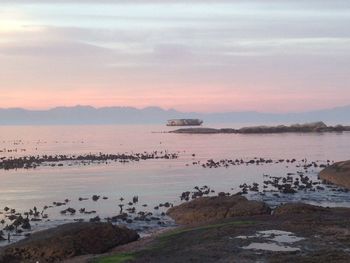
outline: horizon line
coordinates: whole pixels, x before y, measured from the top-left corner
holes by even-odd
[[[0,110],[19,110],[30,111],[34,112],[35,111],[42,112],[49,111],[62,108],[62,109],[85,108],[90,108],[96,110],[111,108],[127,108],[131,109],[140,110],[140,111],[149,109],[153,108],[165,111],[175,111],[179,113],[195,113],[204,114],[237,113],[251,113],[274,114],[290,114],[305,113],[319,111],[327,110],[331,110],[350,107],[350,104],[330,107],[326,108],[316,108],[311,110],[301,111],[279,112],[248,110],[217,111],[206,112],[196,111],[184,111],[178,110],[174,108],[163,108],[159,106],[148,106],[144,107],[126,106],[106,106],[98,107],[91,105],[76,104],[71,106],[54,106],[49,108],[39,109],[35,109],[19,107],[12,107],[4,108],[0,107]]]

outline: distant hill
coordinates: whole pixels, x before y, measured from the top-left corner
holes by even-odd
[[[259,124],[276,123],[281,123],[285,124],[306,122],[323,121],[329,124],[350,124],[350,105],[347,106],[308,112],[280,114],[272,113],[248,112],[203,113],[189,112],[181,112],[173,109],[165,110],[158,107],[149,107],[142,109],[138,109],[131,107],[110,107],[96,108],[89,106],[58,107],[48,110],[29,110],[18,108],[0,109],[0,125],[56,125],[101,124],[165,124],[166,120],[173,118],[199,118],[204,120],[205,124],[224,123],[255,123]]]

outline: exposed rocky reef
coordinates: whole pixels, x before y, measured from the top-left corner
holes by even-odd
[[[55,226],[63,223],[57,217],[57,212],[65,221],[72,222],[91,222],[93,223],[106,222],[118,225],[124,225],[139,232],[147,231],[151,229],[160,228],[173,223],[168,221],[170,220],[165,213],[168,208],[173,206],[171,202],[159,203],[153,208],[144,203],[139,205],[139,196],[121,198],[103,196],[94,194],[90,198],[86,197],[80,197],[76,200],[67,198],[62,201],[55,201],[42,207],[36,206],[32,207],[27,210],[22,210],[7,206],[0,210],[0,246],[17,242],[31,235],[41,229]],[[99,202],[108,203],[111,207],[110,215],[107,217],[100,215],[101,210],[88,210],[86,207],[89,201],[94,203]],[[119,207],[118,212],[112,207]]]
[[[335,163],[330,166],[326,167],[325,169],[320,172],[319,177],[327,182],[342,186],[348,189],[350,189],[350,160],[346,161],[340,162]]]
[[[144,160],[155,159],[174,159],[178,158],[178,153],[169,153],[166,151],[155,151],[151,152],[136,153],[130,154],[126,153],[110,154],[100,153],[96,154],[74,155],[48,155],[36,156],[10,157],[0,157],[0,169],[8,170],[15,169],[26,169],[35,168],[41,166],[51,166],[51,167],[68,165],[70,166],[74,164],[81,164],[85,165],[93,163],[119,162],[121,163],[136,162]]]
[[[284,125],[272,126],[260,126],[244,127],[239,129],[227,128],[216,129],[212,128],[200,128],[202,127],[194,128],[187,128],[179,129],[169,132],[172,133],[198,134],[258,134],[281,133],[309,133],[314,132],[318,133],[327,132],[339,132],[350,131],[350,126],[337,125],[335,126],[328,126],[322,122],[313,122],[315,123],[295,124],[288,126]]]
[[[173,222],[166,215],[166,210],[174,205],[177,201],[147,204],[137,195],[115,195],[107,196],[100,193],[89,193],[78,197],[66,196],[60,199],[41,204],[35,204],[24,209],[7,205],[0,210],[0,246],[16,242],[43,228],[55,226],[58,218],[70,222],[109,222],[115,224],[122,224],[139,231],[141,235],[165,227],[173,226]],[[225,169],[230,167],[243,166],[276,165],[288,168],[283,174],[272,175],[263,173],[258,181],[246,183],[229,185],[220,195],[230,200],[227,206],[233,206],[233,199],[243,198],[236,194],[245,196],[249,199],[268,203],[273,208],[281,203],[293,201],[300,201],[309,198],[320,202],[324,201],[349,202],[350,196],[346,193],[350,190],[325,183],[317,178],[320,168],[324,168],[332,164],[331,160],[320,160],[312,161],[304,159],[298,160],[294,158],[286,159],[274,159],[258,157],[245,159],[239,158],[215,160],[193,160],[192,166],[199,166],[205,169]],[[210,186],[202,186],[198,185],[181,193],[179,197],[181,203],[201,197],[209,197],[219,194]],[[109,213],[105,215],[103,207],[111,207]],[[101,202],[101,206],[94,205]]]

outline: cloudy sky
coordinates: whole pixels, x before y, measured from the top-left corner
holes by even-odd
[[[350,104],[350,0],[294,0],[176,0],[101,0],[97,1],[81,0],[42,1],[22,0],[0,0],[0,107],[23,107],[33,109],[44,109],[56,106],[70,106],[78,104],[97,106],[133,106],[137,107],[156,106],[181,110],[210,112],[248,110],[271,112],[302,111]]]

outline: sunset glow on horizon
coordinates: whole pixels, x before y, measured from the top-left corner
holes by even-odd
[[[46,109],[58,106],[90,105],[95,107],[116,106],[130,106],[138,108],[153,106],[184,111],[214,112],[233,111],[294,112],[350,105],[350,2],[343,0],[328,1],[324,0],[299,1],[217,0],[164,1],[148,0],[141,1],[105,0],[96,2],[87,0],[42,1],[22,0],[0,0],[0,108],[18,107],[30,109]]]

